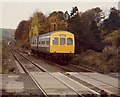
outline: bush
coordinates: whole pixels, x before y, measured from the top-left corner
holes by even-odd
[[[3,59],[7,59],[8,57],[8,51],[7,42],[3,40],[2,45],[2,57]]]
[[[29,40],[20,40],[18,41],[17,39],[16,44],[17,45],[15,46],[20,47],[27,49],[30,49],[30,42],[27,41]]]
[[[114,52],[110,50],[107,51],[103,52],[102,52],[100,56],[99,55],[100,60],[105,61],[103,62],[108,61],[112,58],[112,57],[114,54]]]
[[[84,67],[89,67],[94,69],[100,72],[105,72],[103,73],[112,72],[118,72],[119,67],[118,65],[120,64],[118,64],[120,60],[119,61],[120,56],[119,54],[112,51],[99,52],[87,51],[88,52],[84,52],[80,54],[76,55],[74,55],[73,60],[70,62],[76,65],[80,65]]]
[[[30,43],[26,42],[22,44],[21,47],[23,48],[30,49]]]
[[[116,30],[111,33],[110,36],[112,38],[111,41],[112,39],[112,44],[117,48],[119,48],[120,46],[120,29],[118,30]]]

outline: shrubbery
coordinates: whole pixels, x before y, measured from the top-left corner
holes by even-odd
[[[7,42],[4,40],[3,39],[2,46],[2,57],[3,59],[7,59],[8,55],[8,51]]]
[[[79,66],[87,67],[97,70],[97,71],[106,73],[109,72],[118,72],[119,67],[118,65],[120,56],[119,54],[112,51],[98,52],[90,51],[89,51],[73,56],[73,60],[70,62],[76,65],[81,65]]]
[[[7,70],[8,64],[4,61],[8,59],[8,53],[9,51],[8,50],[7,43],[4,39],[2,42],[2,73],[6,73],[4,72]]]
[[[26,42],[22,44],[21,47],[26,49],[30,49],[30,43]]]

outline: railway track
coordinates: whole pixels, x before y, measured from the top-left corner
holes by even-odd
[[[78,66],[72,64],[64,65],[65,66],[58,64],[54,64],[58,66],[58,67],[65,68],[67,70],[74,72],[96,72],[89,69]]]
[[[74,72],[74,70],[69,68],[61,65],[59,64],[54,63],[50,61],[40,57],[40,60],[42,64],[42,61],[43,61],[43,64],[47,63],[47,67],[45,67],[46,66],[41,64],[42,65],[41,68],[43,68],[43,67],[46,68],[46,70],[45,70],[46,72]],[[23,56],[26,60],[29,60],[32,63],[38,66],[39,63],[39,61],[34,62],[36,60],[32,61],[34,57],[33,58],[28,58],[26,55],[27,54],[21,53],[17,51],[21,56]],[[47,70],[47,69],[49,69],[49,68],[47,68],[47,67],[51,67],[52,68],[52,70]],[[58,70],[53,70],[57,68],[60,68]],[[53,69],[53,68],[55,68]],[[39,57],[38,57],[39,58]],[[50,65],[49,65],[50,64]],[[48,65],[49,65],[49,66]]]
[[[22,56],[28,61],[30,62],[38,68],[40,69],[40,70],[38,74],[40,74],[42,78],[42,75],[44,75],[43,72],[45,72],[45,75],[50,77],[59,82],[63,84],[61,85],[65,85],[63,86],[66,87],[71,91],[73,92],[70,92],[74,94],[75,92],[75,95],[82,97],[88,97],[88,93],[89,95],[89,97],[93,97],[94,94],[94,97],[99,96],[100,96],[100,91],[103,90],[104,90],[104,89],[100,87],[100,89],[98,86],[94,86],[94,84],[91,85],[90,83],[85,81],[85,80],[82,79],[82,80],[73,75],[69,73],[69,74],[56,73],[52,73],[50,72],[46,69],[39,65],[34,62],[35,61],[30,60],[24,56],[25,55],[19,54]],[[29,77],[30,75],[31,77],[36,84],[40,89],[46,97],[48,96],[48,92],[47,94],[44,89],[44,85],[42,86],[40,85],[42,82],[41,83],[37,81],[38,76],[35,77],[36,73],[30,72],[29,71],[29,70],[24,69],[27,74],[28,72]],[[85,93],[80,93],[79,88],[78,90],[73,86],[70,85],[73,83],[76,85],[78,85],[82,87],[83,89],[83,87],[88,91]],[[97,82],[101,82],[102,84],[106,84],[104,81],[101,81],[97,79],[87,76],[88,77],[91,79],[96,81]],[[73,71],[75,70],[69,69],[66,67],[63,68],[66,69],[68,71]],[[19,62],[20,60],[17,58],[16,58],[20,64],[22,63]],[[75,66],[71,64],[71,68],[73,66],[74,68]],[[22,68],[25,68],[25,66],[22,66]],[[67,80],[68,78],[69,82],[65,81]],[[110,92],[106,90],[109,94],[110,94]],[[86,70],[87,71],[91,72],[92,71]],[[83,74],[84,76],[86,75],[84,74]],[[79,68],[78,66],[77,68]],[[64,80],[65,78],[66,80]],[[111,85],[109,85],[107,84],[109,86]],[[80,84],[81,83],[83,84]]]
[[[96,72],[90,69],[78,66],[77,66],[73,64],[60,64],[50,61],[47,59],[41,57],[37,57],[40,59],[45,61],[46,63],[51,64],[54,66],[59,67],[57,68],[61,68],[65,70],[65,72]]]
[[[40,95],[45,95],[43,96],[48,97],[47,94],[38,83],[34,77],[35,76],[31,75],[32,74],[28,71],[30,70],[27,70],[25,66],[23,64],[13,52],[11,49],[11,52],[17,61],[24,71],[24,72],[28,74],[35,83],[40,90],[41,90],[43,94]],[[45,71],[43,69],[39,68],[40,70]]]
[[[59,68],[64,69],[65,72],[95,72],[95,71],[95,70],[85,67],[79,66],[77,66],[73,64],[64,64],[66,63],[62,64],[61,63],[59,64],[60,63],[55,63],[55,62],[48,60],[50,59],[43,58],[40,56],[36,56],[37,59],[37,57],[42,60],[43,60],[47,63],[49,64],[53,64],[55,66]],[[28,61],[29,59],[23,55],[23,57],[25,57]],[[21,53],[18,53],[22,55],[22,52],[24,54],[21,50]],[[97,72],[98,72],[100,71],[96,71]],[[54,68],[53,66],[52,68]],[[34,58],[34,57],[33,56],[33,58]],[[34,63],[34,62],[33,61],[33,63]]]
[[[88,97],[84,94],[78,92],[77,90],[74,90],[74,88],[71,88],[71,86],[65,84],[64,81],[63,81],[58,78],[53,74],[48,71],[42,68],[42,72],[46,72],[48,75],[47,76],[50,76],[53,77],[55,81],[55,80],[63,84],[62,85],[64,85],[64,87],[67,87],[69,91],[71,91],[71,93],[73,93],[75,95],[80,97]],[[29,70],[26,69],[26,67],[20,62],[20,60],[17,58],[17,56],[12,52],[14,54],[14,56],[16,59],[21,64],[22,67],[25,71],[33,80],[46,97],[49,95],[44,91],[44,89],[39,85],[39,82],[37,82],[37,80],[36,80],[37,78],[36,78],[33,76],[34,74],[33,72],[32,73],[31,72],[29,72]],[[100,94],[94,91],[94,92],[91,89],[89,89],[87,87],[84,87],[84,88],[86,88],[86,91],[89,91],[92,96],[94,93],[95,95]],[[30,61],[31,63],[36,64],[33,61]],[[30,60],[27,57],[26,60]],[[73,83],[75,83],[76,84],[76,81],[75,82],[73,81]],[[41,68],[38,65],[37,67]],[[40,72],[41,72],[41,69],[40,69]],[[80,86],[81,84],[79,84]],[[72,95],[72,94],[69,94]],[[21,55],[22,56],[22,55]],[[36,66],[36,65],[35,65]],[[78,84],[78,83],[77,83]],[[43,86],[44,87],[44,86]],[[82,86],[83,87],[83,86]],[[87,90],[88,89],[88,90]],[[93,93],[92,93],[93,92]]]

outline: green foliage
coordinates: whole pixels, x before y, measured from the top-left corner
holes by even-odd
[[[29,34],[30,39],[33,35],[34,36],[38,35],[39,30],[38,32],[39,28],[39,21],[38,12],[37,12],[35,13],[34,14],[31,20],[31,27],[29,33]]]
[[[31,27],[34,27],[36,25],[38,29],[39,27],[39,18],[38,14],[40,13],[36,12],[35,12],[32,18],[31,25]]]
[[[34,36],[43,34],[50,31],[50,24],[48,18],[46,17],[45,16],[42,12],[38,12],[34,13],[34,14],[32,18],[31,26],[30,35],[31,37]]]

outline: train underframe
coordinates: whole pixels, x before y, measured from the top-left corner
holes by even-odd
[[[74,54],[68,53],[47,53],[33,50],[31,50],[31,53],[36,56],[40,56],[41,57],[49,60],[56,63],[62,64],[65,63],[63,64],[68,64],[72,58],[72,55]]]

